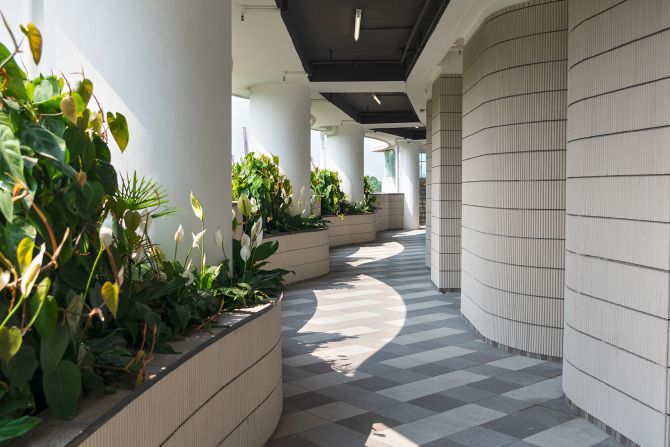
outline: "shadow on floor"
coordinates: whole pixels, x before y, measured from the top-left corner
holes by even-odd
[[[610,446],[619,445],[605,433],[572,412],[564,402],[560,382],[561,364],[523,357],[498,350],[481,341],[462,319],[458,294],[442,294],[433,288],[425,261],[424,231],[381,233],[374,243],[331,250],[331,272],[327,276],[295,285],[288,289],[283,306],[284,410],[281,422],[268,446],[391,446],[395,447],[412,446]]]

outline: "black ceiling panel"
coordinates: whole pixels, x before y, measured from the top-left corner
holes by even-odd
[[[422,140],[426,139],[426,131],[425,127],[416,128],[408,127],[410,128],[405,127],[403,128],[376,128],[372,130],[376,131],[381,132],[397,136],[401,138],[416,140]]]
[[[418,122],[418,117],[414,111],[407,95],[403,93],[375,93],[381,102],[379,105],[373,98],[373,93],[324,93],[323,96],[360,124],[406,123],[411,122]]]
[[[314,82],[327,81],[382,81],[405,80],[450,0],[276,0],[283,19],[310,80]],[[362,12],[360,37],[357,42],[353,39],[355,10],[361,8]]]

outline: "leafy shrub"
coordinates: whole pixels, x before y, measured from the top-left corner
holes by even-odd
[[[313,194],[321,198],[321,210],[323,215],[337,215],[343,213],[343,207],[346,205],[345,200],[345,195],[341,188],[341,181],[338,172],[316,168],[311,173],[311,186]]]
[[[367,184],[369,184],[369,189],[371,193],[380,193],[382,190],[382,182],[378,180],[375,176],[365,176],[366,185]]]
[[[250,153],[232,166],[232,188],[233,200],[238,200],[242,195],[251,199],[253,213],[261,216],[268,233],[297,231],[307,229],[325,228],[326,223],[319,217],[305,217],[291,213],[292,197],[292,189],[290,181],[279,169],[279,157],[260,154]]]
[[[151,241],[148,231],[150,222],[172,212],[163,187],[136,174],[117,180],[108,144],[112,137],[123,152],[130,138],[124,115],[103,112],[94,96],[92,81],[82,78],[74,87],[65,79],[47,75],[29,81],[14,59],[18,46],[12,51],[0,43],[0,66],[4,79],[0,87],[2,102],[0,109],[0,442],[23,435],[40,421],[33,415],[48,406],[60,418],[73,418],[83,393],[100,395],[123,383],[133,387],[142,382],[146,365],[156,351],[170,352],[169,339],[195,327],[205,327],[223,310],[259,303],[282,286],[283,271],[258,272],[263,260],[277,250],[276,244],[262,244],[262,221],[256,228],[249,257],[241,267],[236,264],[244,244],[236,245],[232,273],[227,262],[217,266],[206,266],[203,239],[205,232],[204,210],[192,195],[193,212],[203,225],[183,263],[177,259],[177,248],[184,238],[183,229],[175,233],[175,254],[171,260]],[[31,24],[25,29],[36,63],[39,58],[39,31]],[[216,231],[217,242],[224,247],[222,232]],[[200,251],[197,260],[191,257],[193,249]]]
[[[378,198],[374,195],[376,191],[374,182],[379,182],[375,177],[365,176],[364,179],[364,208],[370,212],[374,212],[375,208],[375,204]]]
[[[321,197],[321,204],[322,214],[327,215],[340,215],[368,213],[374,212],[374,203],[376,199],[368,190],[367,183],[364,183],[365,199],[360,203],[353,203],[347,200],[344,193],[341,188],[341,181],[338,172],[316,168],[311,173],[311,184],[313,195]]]

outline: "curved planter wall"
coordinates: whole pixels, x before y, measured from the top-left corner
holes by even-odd
[[[18,440],[18,445],[25,447],[84,446],[88,447],[115,446],[207,446],[256,447],[264,444],[274,431],[282,412],[281,315],[281,304],[277,303],[258,307],[246,312],[224,315],[219,323],[233,325],[230,329],[216,328],[210,333],[199,333],[173,345],[175,349],[183,354],[175,361],[175,355],[158,355],[150,366],[149,380],[135,391],[120,391],[108,397],[85,399],[75,420],[66,422],[55,420],[47,415],[42,423],[27,436]]]
[[[570,0],[570,15],[566,230],[565,344],[563,385],[566,396],[582,410],[636,443],[645,446],[667,446],[670,442],[668,408],[668,376],[670,276],[670,2],[663,0],[630,1],[624,2]]]
[[[267,237],[266,240],[277,240],[279,244],[278,251],[268,259],[269,263],[268,268],[281,268],[292,272],[284,277],[286,284],[322,276],[329,272],[329,230],[324,230],[311,231]]]
[[[376,230],[377,232],[395,229],[403,229],[404,207],[404,197],[403,193],[378,193],[374,195],[377,199],[375,205],[376,209],[375,213],[376,219]]]
[[[323,216],[329,222],[328,229],[330,247],[363,243],[376,240],[376,230],[377,222],[376,213],[371,213],[367,214],[362,214],[346,215],[342,218],[338,216]]]
[[[487,18],[465,47],[463,84],[462,239],[462,313],[485,338],[514,349],[543,356],[558,357],[562,356],[563,318],[566,79],[567,39],[567,1],[542,0],[523,3],[499,11]]]

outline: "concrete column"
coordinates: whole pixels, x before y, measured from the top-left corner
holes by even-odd
[[[364,198],[363,190],[364,166],[364,141],[365,133],[363,127],[359,125],[344,125],[338,127],[335,134],[327,136],[326,143],[326,169],[338,171],[342,182],[342,188],[348,200],[352,202],[361,202]]]
[[[309,214],[311,193],[310,180],[311,163],[310,140],[310,89],[303,84],[277,83],[254,86],[250,90],[250,150],[279,156],[280,166],[291,181],[293,192],[293,208],[296,213]]]
[[[199,231],[200,224],[192,214],[189,197],[192,190],[203,204],[208,232],[206,238],[208,262],[216,262],[224,257],[214,241],[214,232],[218,226],[226,233],[227,253],[231,253],[231,190],[230,109],[232,61],[231,50],[231,0],[197,0],[190,2],[175,0],[102,0],[95,2],[93,20],[90,0],[69,0],[60,2],[44,2],[44,54],[40,72],[71,73],[84,71],[94,84],[94,92],[106,110],[121,112],[127,117],[131,140],[123,155],[112,144],[113,162],[121,175],[134,170],[159,182],[169,194],[170,204],[183,212],[155,220],[152,228],[153,238],[167,251],[171,250],[175,230],[181,222],[187,233]],[[67,75],[74,85],[78,79],[77,75]]]
[[[567,147],[565,282],[565,317],[563,387],[566,397],[579,408],[637,445],[655,447],[668,446],[670,373],[668,360],[670,321],[670,16],[670,2],[665,0],[607,3],[570,0],[569,5]]]
[[[398,140],[399,166],[398,180],[399,192],[404,193],[404,229],[411,230],[419,228],[419,159],[420,145],[418,142],[409,140]]]
[[[431,268],[431,280],[438,289],[444,291],[455,291],[461,288],[461,216],[462,170],[461,165],[462,151],[462,77],[459,73],[440,76],[434,83],[432,88],[431,119],[431,149],[432,180]]]
[[[467,43],[464,50],[463,96],[462,197],[462,242],[461,311],[483,337],[518,351],[557,358],[562,356],[563,316],[565,184],[565,142],[567,91],[567,32],[568,10],[566,1],[534,0],[501,10],[489,16]]]

